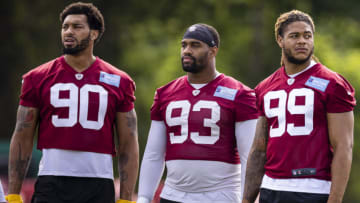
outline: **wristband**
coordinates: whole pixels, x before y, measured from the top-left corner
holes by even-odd
[[[134,201],[119,199],[121,200],[117,200],[116,203],[136,203],[136,201]]]
[[[6,201],[9,203],[23,203],[22,197],[18,194],[7,194],[9,195],[5,196]]]

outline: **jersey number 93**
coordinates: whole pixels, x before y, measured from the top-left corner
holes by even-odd
[[[220,107],[217,102],[213,101],[200,100],[192,106],[188,100],[181,100],[175,101],[169,103],[166,109],[166,122],[170,127],[177,126],[181,126],[181,135],[176,135],[172,131],[170,134],[170,144],[179,144],[184,142],[188,139],[188,135],[190,134],[190,138],[194,143],[199,144],[212,144],[216,143],[219,138],[220,134],[220,127],[216,124],[220,119]],[[189,132],[189,117],[190,111],[199,111],[202,109],[211,109],[211,118],[203,118],[203,127],[211,127],[211,136],[203,136],[199,134],[199,132]],[[180,116],[172,117],[172,113],[174,109],[181,109]]]

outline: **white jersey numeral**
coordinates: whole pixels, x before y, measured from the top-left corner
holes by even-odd
[[[182,143],[187,139],[188,133],[188,119],[191,105],[189,101],[185,100],[180,100],[182,101],[176,101],[169,103],[169,104],[166,109],[166,121],[168,125],[168,126],[172,127],[173,126],[181,126],[181,134],[176,136],[175,135],[174,133],[170,133],[170,142],[173,144]],[[176,117],[172,117],[172,115],[173,109],[177,109],[180,108],[181,112],[180,116]]]
[[[97,130],[101,129],[104,125],[104,121],[107,108],[108,98],[108,93],[102,86],[98,85],[93,85],[87,84],[79,89],[75,84],[71,83],[57,83],[50,88],[50,104],[57,108],[65,107],[69,109],[69,114],[67,118],[61,118],[57,115],[52,115],[52,122],[54,126],[59,127],[71,127],[75,125],[78,121],[83,128]],[[95,121],[88,120],[89,98],[89,92],[98,93],[99,95],[99,108],[97,120]],[[60,98],[60,91],[69,91],[69,98]],[[77,118],[79,113],[79,119]]]
[[[204,135],[200,135],[199,132],[189,132],[188,127],[190,110],[191,106],[190,102],[187,100],[181,100],[177,101],[170,102],[166,109],[166,121],[169,127],[177,126],[181,126],[181,135],[175,135],[174,133],[170,133],[170,144],[177,144],[185,142],[190,134],[190,138],[194,143],[199,144],[212,144],[216,143],[219,138],[220,134],[220,127],[216,124],[220,119],[220,107],[217,102],[213,101],[209,101],[201,100],[199,101],[193,106],[192,111],[199,111],[202,109],[211,109],[211,118],[204,118],[203,125],[205,127],[211,127],[211,136]],[[180,116],[172,117],[173,109],[180,109],[181,111]]]
[[[290,92],[288,102],[288,110],[292,115],[297,114],[304,114],[305,121],[305,125],[303,126],[294,126],[294,124],[290,122],[287,126],[287,130],[289,134],[294,136],[301,135],[308,135],[312,132],[313,128],[313,124],[314,104],[314,91],[306,88],[302,88],[300,89],[295,89]],[[295,98],[301,96],[305,97],[305,105],[295,105]]]
[[[309,135],[313,130],[314,99],[314,94],[313,90],[306,88],[300,88],[298,89],[294,89],[287,94],[284,90],[272,91],[268,92],[264,97],[264,109],[266,117],[271,118],[277,117],[278,125],[276,128],[272,126],[270,128],[269,137],[279,137],[283,135],[286,130],[288,134],[292,136]],[[297,114],[304,115],[305,122],[304,126],[295,126],[294,123],[288,123],[286,120],[286,111],[293,115]],[[305,105],[296,105],[296,97],[305,97]],[[278,107],[271,107],[270,104],[271,100],[278,100]],[[288,101],[286,101],[288,96]]]
[[[220,107],[217,102],[213,101],[207,101],[199,100],[193,107],[193,111],[200,111],[202,108],[206,108],[211,109],[211,118],[205,118],[204,121],[204,127],[210,127],[211,129],[211,136],[203,136],[199,135],[199,132],[191,132],[190,134],[191,138],[195,143],[200,144],[213,144],[219,139],[220,133],[220,129],[218,125],[215,124],[220,120]]]
[[[270,128],[270,137],[278,137],[282,136],[285,131],[286,110],[286,99],[287,95],[285,91],[284,90],[281,90],[277,91],[272,91],[267,93],[264,97],[264,106],[266,117],[270,118],[277,117],[278,121],[278,127],[276,128],[275,129],[272,125]],[[278,99],[278,106],[276,107],[271,108],[270,105],[270,101],[276,99]]]

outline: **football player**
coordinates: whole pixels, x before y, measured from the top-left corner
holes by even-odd
[[[22,202],[20,195],[21,188],[30,160],[36,128],[38,128],[37,148],[43,151],[32,202],[73,203],[115,203],[112,157],[115,153],[115,145],[113,139],[113,131],[115,127],[119,142],[118,153],[121,190],[119,202],[123,203],[130,202],[137,178],[138,164],[137,120],[134,108],[134,95],[135,85],[132,79],[125,73],[99,58],[93,55],[94,44],[99,41],[104,31],[104,19],[99,10],[92,4],[78,2],[71,4],[64,9],[60,15],[60,20],[62,24],[61,33],[64,55],[34,69],[24,75],[20,98],[20,104],[18,109],[16,126],[11,140],[9,168],[9,194],[6,199],[11,203],[18,203]]]
[[[314,46],[314,36],[315,28],[312,18],[307,14],[297,10],[293,10],[280,16],[275,25],[275,35],[277,43],[282,50],[281,67],[258,85],[255,89],[260,116],[257,124],[255,138],[250,152],[245,183],[244,202],[254,202],[260,189],[260,202],[272,203],[305,202],[311,203],[320,202],[341,202],[348,182],[352,160],[353,132],[354,123],[353,110],[356,103],[354,96],[354,89],[341,75],[329,69],[320,63],[313,54]]]
[[[181,202],[241,202],[241,180],[244,176],[247,157],[253,138],[257,119],[256,100],[253,90],[233,78],[217,72],[215,62],[220,43],[219,33],[211,26],[204,24],[196,24],[189,27],[186,31],[181,42],[181,60],[183,69],[187,74],[156,90],[154,101],[151,110],[151,124],[147,144],[141,166],[138,198],[137,203],[148,203],[153,199],[154,193],[162,176],[165,163],[167,170],[167,176],[161,195],[160,203]]]

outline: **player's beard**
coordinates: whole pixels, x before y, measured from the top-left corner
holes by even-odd
[[[313,46],[308,56],[304,59],[299,59],[295,58],[291,52],[291,50],[289,49],[284,48],[284,53],[286,58],[289,62],[294,64],[299,65],[306,63],[311,57],[313,54],[314,48]]]
[[[74,47],[72,47],[68,48],[63,45],[63,54],[76,55],[80,53],[82,51],[86,49],[89,45],[90,39],[91,39],[90,32],[89,34],[85,39],[81,40],[79,44],[78,44]]]
[[[206,66],[205,62],[207,58],[208,53],[207,53],[203,56],[199,57],[198,61],[194,56],[188,55],[187,56],[192,58],[193,63],[191,65],[185,64],[183,62],[183,56],[181,59],[183,70],[186,72],[194,73],[198,73],[202,71]]]

